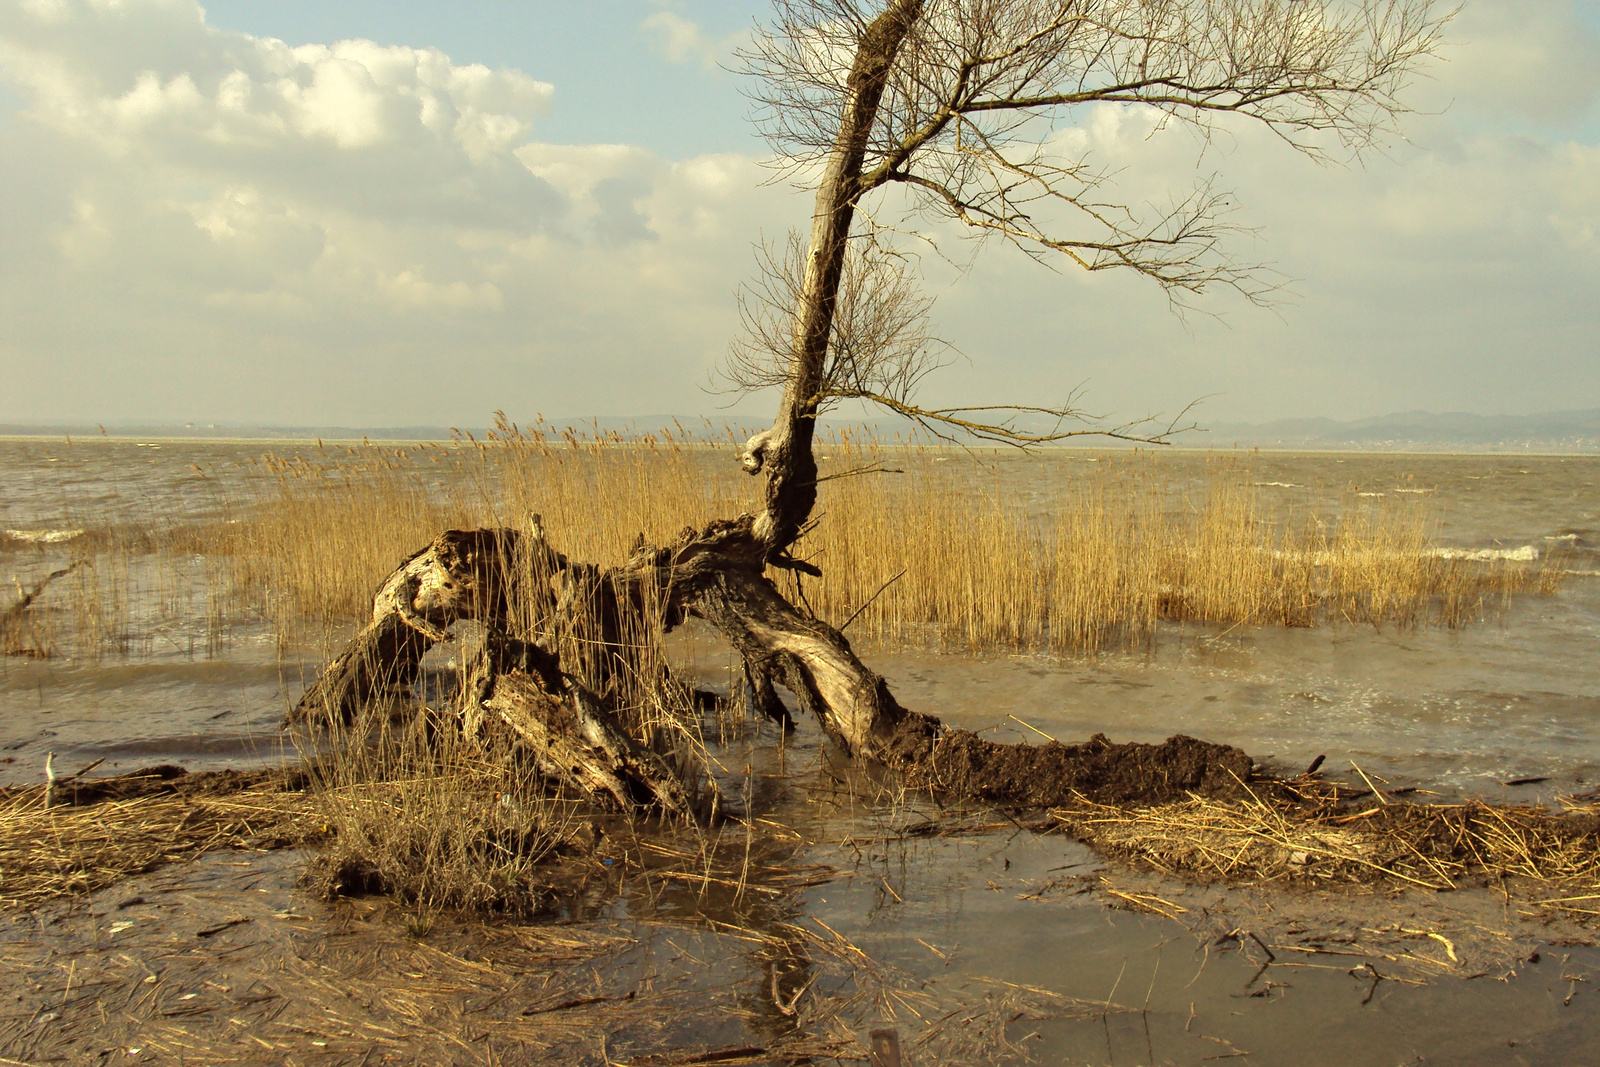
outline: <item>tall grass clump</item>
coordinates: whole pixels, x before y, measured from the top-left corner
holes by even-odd
[[[233,517],[213,529],[210,551],[227,558],[234,594],[289,639],[321,636],[324,641],[370,615],[375,588],[400,562],[444,530],[477,524],[460,497],[452,452],[442,447],[390,448],[363,446],[318,451],[312,458],[268,454],[250,462],[260,474],[253,494],[232,502]]]
[[[1350,496],[1331,515],[1298,514],[1290,507],[1269,507],[1238,467],[1220,465],[1197,492],[1171,484],[1157,458],[1127,455],[1091,465],[1069,460],[1041,467],[1039,482],[1009,478],[983,464],[962,462],[959,453],[922,449],[892,450],[846,437],[833,452],[831,470],[879,472],[827,482],[818,506],[824,517],[800,550],[824,569],[824,578],[805,587],[807,600],[825,619],[853,619],[851,633],[976,651],[1049,649],[1061,654],[1148,643],[1161,621],[1205,624],[1310,626],[1329,623],[1461,626],[1520,592],[1552,592],[1559,578],[1550,570],[1503,560],[1486,562],[1446,558],[1430,537],[1431,519],[1419,504],[1377,505]]]
[[[325,896],[386,893],[425,912],[444,908],[532,915],[550,907],[559,894],[547,881],[553,857],[571,849],[583,826],[572,806],[550,796],[528,760],[515,758],[509,738],[492,738],[485,744],[463,742],[459,732],[423,713],[408,724],[362,722],[322,741],[325,755],[309,759],[313,805],[328,841],[308,867],[307,882]]]
[[[488,440],[473,443],[477,474],[474,490],[478,507],[503,525],[520,526],[537,514],[565,554],[574,559],[614,565],[627,557],[641,537],[649,544],[665,544],[687,526],[700,527],[714,519],[732,517],[759,507],[762,483],[743,474],[732,460],[734,432],[719,442],[679,427],[627,440],[616,434],[583,434],[570,428],[561,431],[545,426],[522,428],[500,417]]]

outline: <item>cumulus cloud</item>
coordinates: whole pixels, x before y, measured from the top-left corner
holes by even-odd
[[[4,418],[67,417],[71,411],[135,405],[167,418],[212,411],[219,417],[376,422],[481,420],[495,406],[650,405],[651,374],[625,376],[639,391],[625,397],[586,370],[652,358],[678,391],[659,410],[683,409],[714,350],[707,332],[726,333],[733,277],[775,194],[762,191],[751,159],[713,156],[674,164],[630,145],[551,146],[537,140],[538,121],[553,107],[553,87],[519,72],[456,63],[440,51],[352,41],[299,47],[208,27],[194,0],[5,0],[0,3],[0,73],[23,102],[23,112],[0,120],[0,193],[11,239],[0,252],[1,301],[17,327],[0,357],[33,383],[26,392],[9,391]],[[422,390],[403,380],[431,362],[459,367]],[[335,395],[304,390],[306,367],[335,388]]]
[[[699,386],[735,327],[731,292],[750,267],[750,246],[807,218],[806,196],[767,185],[757,159],[728,153],[672,162],[631,144],[546,144],[539,123],[559,101],[555,88],[523,73],[458,63],[437,50],[345,41],[299,47],[209,27],[195,0],[0,0],[0,78],[16,109],[0,103],[0,419],[148,418],[367,424],[480,422],[488,411],[641,414],[711,409]],[[1557,1],[1481,0],[1463,14],[1459,46],[1423,87],[1438,106],[1408,126],[1412,139],[1362,168],[1318,168],[1255,129],[1233,128],[1211,148],[1135,109],[1097,107],[1057,133],[1062,148],[1089,150],[1133,206],[1156,205],[1214,171],[1239,193],[1240,257],[1268,261],[1293,281],[1294,299],[1273,316],[1221,299],[1206,306],[1226,318],[1173,319],[1159,293],[1135,277],[1050,272],[993,244],[965,271],[925,255],[940,326],[970,357],[930,381],[930,403],[1055,397],[1088,380],[1091,404],[1126,415],[1173,408],[1206,393],[1212,419],[1361,414],[1414,407],[1523,410],[1600,404],[1592,337],[1600,334],[1600,151],[1579,121],[1594,111],[1596,41]],[[663,10],[646,22],[666,55],[699,64],[717,50],[694,25]],[[949,231],[931,233],[957,265],[968,259]],[[1552,70],[1550,100],[1541,105],[1539,70]]]
[[[656,52],[674,63],[693,64],[709,69],[714,68],[733,54],[734,50],[746,37],[742,32],[719,38],[707,34],[699,24],[670,11],[660,11],[645,18],[639,26],[647,36]]]
[[[1463,5],[1453,21],[1442,56],[1445,62],[1436,79],[1436,92],[1429,95],[1428,103],[1450,105],[1481,113],[1504,114],[1539,122],[1558,122],[1589,114],[1600,99],[1600,37],[1579,15],[1579,4],[1563,0],[1522,0],[1516,3],[1491,0]]]

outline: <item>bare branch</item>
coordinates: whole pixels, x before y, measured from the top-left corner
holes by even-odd
[[[1126,268],[1157,283],[1178,310],[1217,289],[1231,289],[1257,305],[1270,302],[1280,283],[1269,269],[1234,258],[1229,196],[1204,178],[1160,207],[1109,193],[1111,175],[1091,158],[1090,138],[1063,134],[1094,108],[1135,109],[1162,127],[1181,124],[1207,145],[1224,124],[1253,123],[1313,159],[1354,158],[1397,135],[1404,90],[1450,18],[1434,0],[775,0],[775,18],[742,57],[756,79],[756,118],[775,150],[775,169],[815,191],[809,244],[766,256],[762,279],[740,297],[746,335],[732,350],[724,372],[736,388],[783,385],[774,427],[749,439],[741,458],[746,471],[767,474],[766,506],[754,529],[774,554],[793,542],[816,502],[816,471],[811,441],[818,412],[841,399],[869,401],[905,416],[933,434],[1030,446],[1087,434],[1162,444],[1180,429],[1148,420],[1107,427],[1067,405],[929,408],[914,403],[913,388],[940,360],[926,321],[927,302],[910,286],[904,264],[875,239],[900,228],[885,212],[947,224],[968,237],[1004,239],[1040,262],[1071,263],[1091,271]],[[1048,431],[1029,429],[1025,419],[1054,419]],[[860,213],[869,241],[853,233]]]
[[[928,0],[896,58],[858,177],[856,199],[892,184],[913,193],[924,215],[956,221],[976,236],[997,235],[1042,258],[1058,255],[1093,270],[1127,267],[1161,284],[1178,305],[1219,285],[1260,304],[1278,287],[1261,265],[1234,262],[1224,239],[1236,230],[1219,222],[1227,197],[1206,183],[1160,210],[1097,202],[1096,191],[1107,179],[1085,155],[1062,156],[1050,133],[1092,104],[1150,108],[1210,139],[1215,122],[1232,116],[1264,126],[1293,148],[1317,159],[1354,158],[1394,137],[1405,108],[1400,96],[1421,61],[1433,54],[1448,14],[1424,0]],[[778,0],[776,18],[743,58],[758,78],[757,119],[777,154],[775,165],[793,177],[804,176],[831,148],[851,57],[878,7],[867,0]]]
[[[927,375],[947,362],[954,349],[931,334],[929,314],[933,301],[919,292],[913,263],[904,255],[867,236],[853,239],[845,259],[820,388],[808,401],[816,411],[825,411],[844,391],[853,390],[908,399]],[[797,310],[802,296],[807,249],[801,235],[792,232],[781,250],[766,243],[757,247],[758,274],[737,293],[741,330],[718,369],[729,390],[746,393],[785,385],[789,379]]]
[[[1163,425],[1159,417],[1149,417],[1112,425],[1075,407],[1073,399],[1057,408],[1028,405],[992,405],[943,408],[926,408],[887,396],[858,392],[843,392],[836,396],[875,403],[907,418],[937,438],[957,444],[969,439],[1027,448],[1089,435],[1141,444],[1169,445],[1175,435],[1198,429],[1196,424],[1183,422],[1198,401],[1193,402]],[[1021,422],[1025,416],[1042,416],[1054,421],[1048,429],[1029,429]]]

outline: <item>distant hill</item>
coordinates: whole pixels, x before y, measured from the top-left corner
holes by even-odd
[[[1256,424],[1216,424],[1205,434],[1187,434],[1180,443],[1192,446],[1207,438],[1212,447],[1225,448],[1234,446],[1293,449],[1340,450],[1600,453],[1600,408],[1519,416],[1491,416],[1457,413],[1407,412],[1351,421],[1316,418],[1280,420]]]
[[[1462,413],[1406,412],[1350,421],[1321,418],[1286,419],[1260,423],[1217,423],[1175,437],[1178,447],[1224,449],[1253,447],[1292,450],[1600,453],[1600,408],[1517,416],[1491,416]],[[468,432],[481,441],[488,430],[484,427],[397,426],[385,427],[309,426],[294,427],[217,424],[155,425],[107,424],[103,432],[114,437],[287,440],[449,440]],[[662,416],[553,418],[545,426],[630,436],[680,426],[691,435],[724,440],[731,432],[736,440],[767,425],[766,419],[748,416]],[[825,430],[862,429],[888,441],[916,436],[907,421],[883,419],[869,421],[822,419]],[[37,425],[0,423],[0,436],[101,436],[99,424]],[[1083,437],[1067,443],[1101,449],[1118,445],[1103,438]]]

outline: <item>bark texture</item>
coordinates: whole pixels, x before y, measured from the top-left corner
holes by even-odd
[[[409,689],[418,679],[422,658],[432,646],[448,637],[451,625],[466,619],[480,620],[497,629],[504,629],[511,583],[518,574],[517,557],[530,555],[550,568],[565,562],[543,545],[542,535],[529,538],[511,529],[483,529],[447,532],[403,562],[376,591],[371,619],[303,694],[287,722],[349,723],[362,707],[385,694]]]

